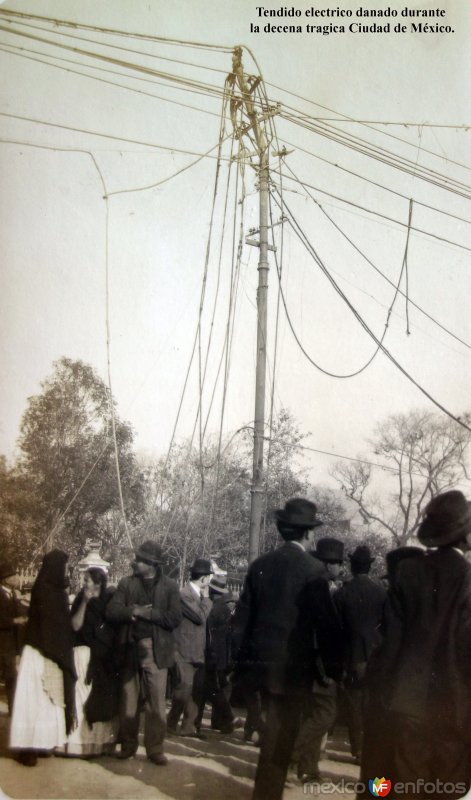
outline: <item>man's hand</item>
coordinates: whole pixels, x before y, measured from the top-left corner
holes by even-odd
[[[28,617],[24,616],[18,616],[13,619],[14,624],[19,625],[25,624],[28,620]]]
[[[144,606],[134,605],[132,608],[132,615],[133,619],[141,619],[150,620],[151,616],[152,604],[142,605]]]

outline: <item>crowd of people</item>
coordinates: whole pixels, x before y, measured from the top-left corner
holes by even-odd
[[[226,735],[243,726],[243,738],[260,748],[253,793],[254,800],[281,800],[290,764],[303,784],[322,785],[319,763],[327,734],[333,729],[341,706],[348,729],[352,758],[361,767],[357,797],[371,796],[370,781],[384,775],[407,798],[462,797],[470,787],[471,675],[471,566],[465,555],[471,548],[471,506],[460,491],[450,490],[431,499],[417,534],[420,546],[395,548],[386,556],[388,589],[369,573],[375,559],[365,544],[349,553],[350,579],[339,580],[345,557],[344,541],[327,535],[318,539],[319,520],[314,502],[293,497],[275,514],[282,545],[251,563],[239,598],[234,597],[207,558],[196,558],[183,589],[163,573],[162,547],[154,540],[145,541],[137,549],[130,574],[113,589],[107,586],[106,569],[90,566],[84,574],[83,586],[70,607],[68,593],[67,553],[55,549],[45,555],[27,607],[16,596],[16,569],[7,563],[0,564],[0,662],[11,716],[10,745],[13,754],[24,766],[33,766],[39,757],[52,754],[87,757],[114,753],[118,759],[132,758],[138,750],[141,712],[144,716],[144,745],[147,758],[158,767],[168,765],[164,742],[168,736],[205,738],[202,722],[206,703],[211,705],[210,726]],[[239,706],[246,708],[245,723],[233,713]]]

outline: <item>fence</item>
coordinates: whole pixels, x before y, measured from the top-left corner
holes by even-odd
[[[20,591],[30,588],[36,579],[38,573],[38,569],[23,569],[18,572],[20,581],[19,586]],[[228,577],[227,582],[227,589],[231,591],[234,595],[238,597],[242,588],[243,580],[242,578],[232,577]],[[108,584],[111,586],[116,586],[124,575],[110,572],[108,576]]]

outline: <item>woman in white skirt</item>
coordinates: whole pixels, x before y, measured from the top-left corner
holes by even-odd
[[[83,587],[75,599],[71,611],[71,620],[75,635],[74,658],[77,675],[76,692],[77,725],[68,737],[64,754],[86,757],[94,756],[114,750],[117,713],[118,685],[118,675],[114,660],[115,631],[105,620],[105,608],[109,597],[106,590],[107,576],[101,568],[91,567],[84,574]]]
[[[28,620],[25,631],[24,646],[19,667],[10,732],[10,748],[16,751],[18,761],[26,766],[34,766],[39,755],[64,745],[75,723],[75,697],[74,688],[76,676],[73,654],[73,632],[70,617],[67,590],[69,582],[66,574],[67,554],[59,550],[53,550],[44,556],[42,565],[32,589]]]

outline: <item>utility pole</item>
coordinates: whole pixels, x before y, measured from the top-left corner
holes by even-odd
[[[266,344],[267,340],[267,323],[268,265],[268,250],[274,248],[268,245],[269,151],[269,146],[261,122],[277,112],[267,109],[266,113],[257,114],[254,98],[255,91],[262,78],[244,75],[242,63],[242,49],[239,47],[234,49],[233,62],[232,84],[236,83],[240,92],[240,97],[232,97],[233,107],[242,106],[249,121],[247,126],[240,128],[238,135],[242,137],[248,133],[252,134],[251,143],[256,142],[258,162],[259,190],[259,242],[248,242],[259,247],[257,303],[257,347],[254,428],[253,472],[251,490],[251,507],[249,541],[249,564],[259,555],[260,531],[264,497],[263,462],[265,427]]]

